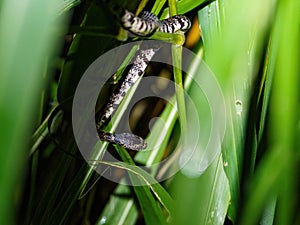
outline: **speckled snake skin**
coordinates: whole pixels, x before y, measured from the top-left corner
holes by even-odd
[[[118,90],[111,97],[101,116],[100,120],[98,120],[96,125],[98,134],[101,140],[120,145],[128,149],[135,150],[141,150],[147,147],[145,140],[140,137],[133,134],[126,133],[118,134],[114,134],[105,132],[101,129],[103,124],[110,118],[122,101],[125,95],[136,81],[141,77],[152,58],[159,49],[160,48],[149,48],[147,49],[140,49],[125,79]],[[123,27],[132,33],[139,36],[148,36],[156,31],[168,33],[174,33],[178,31],[186,32],[190,28],[191,24],[190,20],[183,15],[177,15],[161,21],[153,14],[146,11],[142,12],[140,16],[136,16],[132,13],[126,10],[121,19]]]

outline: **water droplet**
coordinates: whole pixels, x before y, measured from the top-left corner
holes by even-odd
[[[235,101],[236,111],[237,115],[241,115],[243,110],[242,105],[242,101],[241,100],[237,100]]]
[[[101,218],[100,223],[101,224],[105,224],[107,220],[107,218],[105,216]]]
[[[209,9],[208,11],[208,15],[209,17],[211,13],[211,9]]]

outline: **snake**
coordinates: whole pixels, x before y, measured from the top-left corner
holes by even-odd
[[[134,150],[142,150],[147,148],[147,144],[144,139],[136,135],[128,133],[120,133],[120,134],[105,132],[102,127],[109,120],[120,104],[129,90],[143,74],[152,58],[159,49],[159,47],[155,48],[153,47],[138,50],[136,57],[133,62],[131,67],[119,89],[112,94],[107,104],[101,114],[96,120],[96,128],[100,140],[110,142],[110,143],[119,145],[127,149]],[[131,12],[126,9],[124,14],[121,18],[121,23],[124,28],[133,34],[139,36],[148,36],[157,31],[168,33],[174,33],[180,31],[184,33],[190,28],[191,24],[190,20],[185,15],[176,15],[160,21],[155,14],[144,10],[139,16],[136,16]]]

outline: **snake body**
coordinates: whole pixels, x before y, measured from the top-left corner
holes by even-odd
[[[161,21],[157,18],[157,16],[150,12],[146,11],[142,12],[140,17],[135,16],[134,14],[126,10],[125,9],[125,13],[121,19],[124,28],[137,35],[142,36],[146,36],[151,34],[156,30],[161,32],[170,33],[174,33],[180,30],[181,31],[185,32],[186,31],[190,28],[191,24],[190,20],[185,16],[183,15],[176,15]]]
[[[128,149],[137,150],[145,149],[147,146],[145,140],[138,136],[128,133],[116,134],[105,132],[101,129],[103,125],[112,115],[120,104],[131,87],[143,74],[145,70],[152,58],[159,49],[160,48],[148,48],[139,50],[125,79],[118,90],[110,97],[109,101],[96,125],[97,130],[100,140],[111,142],[111,143],[120,145]],[[125,13],[122,17],[121,20],[123,27],[132,33],[139,36],[147,36],[157,31],[168,33],[174,33],[178,31],[186,32],[190,28],[191,24],[190,20],[183,15],[177,15],[161,21],[153,13],[146,11],[142,12],[139,17],[130,12],[125,9]]]

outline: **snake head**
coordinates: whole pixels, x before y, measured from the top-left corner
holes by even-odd
[[[136,135],[128,133],[122,133],[120,134],[114,134],[114,139],[115,143],[120,145],[124,147],[125,148],[133,150],[142,150],[146,149],[147,145],[146,141],[142,138]]]

